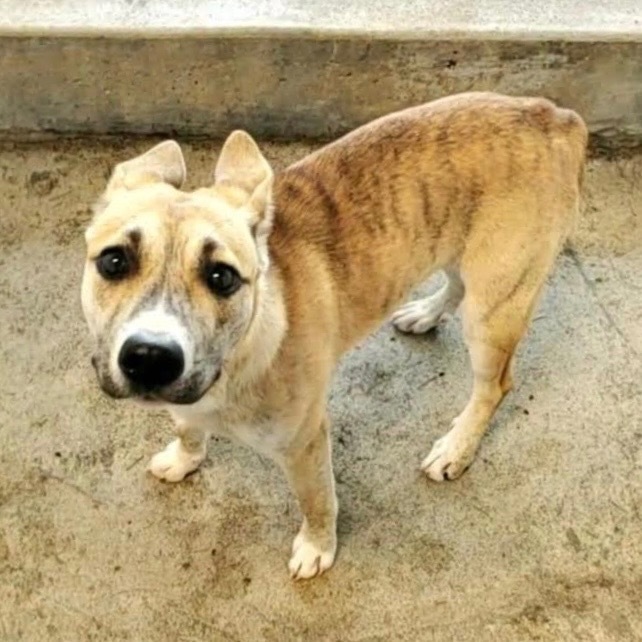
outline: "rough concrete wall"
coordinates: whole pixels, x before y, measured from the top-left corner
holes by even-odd
[[[597,145],[609,147],[638,144],[642,141],[642,43],[451,41],[320,40],[291,38],[141,39],[59,38],[6,38],[0,39],[0,133],[11,137],[42,132],[107,134],[120,133],[175,133],[182,136],[223,136],[235,127],[244,127],[260,137],[282,139],[334,137],[381,114],[448,94],[472,89],[547,96],[580,112],[588,122]]]

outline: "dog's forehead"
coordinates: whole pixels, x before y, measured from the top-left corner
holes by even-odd
[[[205,243],[220,255],[232,254],[242,264],[248,265],[256,261],[256,248],[245,216],[242,209],[235,206],[211,191],[198,190],[185,198],[178,200],[172,205],[170,214],[175,220],[174,234],[182,238],[186,246],[201,248]]]
[[[238,204],[210,189],[199,189],[193,192],[184,192],[165,185],[152,185],[138,189],[115,194],[109,202],[101,206],[86,235],[88,246],[94,253],[109,245],[126,242],[134,230],[140,244],[148,250],[164,251],[168,246],[176,245],[185,249],[181,254],[190,256],[201,251],[205,245],[230,258],[235,257],[234,263],[249,265],[255,262],[256,252],[246,218]]]
[[[185,198],[186,194],[165,183],[153,183],[132,190],[124,189],[117,190],[112,193],[104,209],[104,215],[114,217],[125,216],[137,213],[137,212],[154,210],[161,214],[175,201]]]
[[[107,202],[99,201],[95,208],[95,216],[87,230],[85,236],[89,251],[100,251],[105,245],[123,243],[132,230],[145,230],[146,236],[159,237],[165,224],[166,215],[172,198],[171,191],[175,191],[169,186],[164,190],[162,185],[151,189],[147,188],[130,192],[125,190],[115,193]]]

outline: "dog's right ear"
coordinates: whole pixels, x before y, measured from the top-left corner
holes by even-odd
[[[143,154],[130,160],[118,164],[113,171],[102,199],[107,202],[115,192],[121,190],[132,190],[147,184],[163,182],[179,188],[183,185],[186,175],[186,168],[182,150],[176,141],[168,140],[158,144]]]

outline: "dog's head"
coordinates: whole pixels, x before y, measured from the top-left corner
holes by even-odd
[[[115,398],[133,397],[182,404],[195,403],[217,380],[224,365],[251,325],[268,265],[267,239],[271,225],[272,170],[249,135],[239,131],[229,135],[216,166],[213,185],[188,193],[180,190],[185,177],[185,164],[179,145],[169,140],[145,153],[116,167],[95,210],[95,217],[86,233],[87,257],[82,286],[82,308],[97,345],[92,360],[102,389]]]

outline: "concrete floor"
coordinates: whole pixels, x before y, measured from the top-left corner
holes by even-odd
[[[0,284],[0,639],[12,641],[128,640],[150,642],[213,640],[511,640],[642,640],[642,519],[642,394],[642,157],[614,162],[594,161],[588,170],[586,212],[574,241],[578,256],[563,255],[519,358],[517,389],[506,399],[472,469],[459,481],[438,486],[418,474],[419,461],[465,401],[470,381],[457,320],[434,337],[405,338],[386,326],[344,361],[331,400],[340,513],[340,548],[336,567],[316,582],[293,584],[286,577],[287,554],[300,517],[279,471],[254,453],[221,441],[214,444],[204,469],[177,486],[159,483],[144,473],[147,459],[170,439],[168,418],[104,398],[94,381],[78,293],[83,260],[82,230],[111,165],[149,143],[121,141],[106,143],[63,142],[1,148]],[[210,145],[185,146],[194,181],[204,180],[214,161]],[[278,166],[304,153],[304,145],[266,146],[267,154]]]

